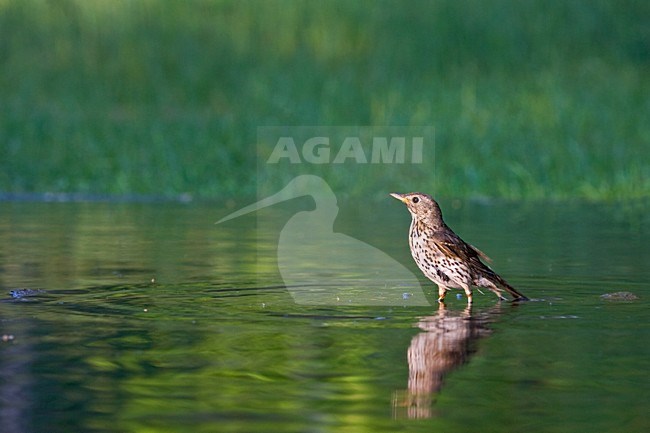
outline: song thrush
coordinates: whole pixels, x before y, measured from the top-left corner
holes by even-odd
[[[426,194],[416,192],[405,194],[390,193],[391,196],[405,203],[412,217],[409,235],[409,244],[412,256],[424,275],[438,285],[439,302],[444,302],[444,298],[449,288],[462,288],[465,292],[469,303],[472,303],[472,286],[483,287],[487,288],[496,294],[500,299],[504,300],[501,287],[513,296],[515,300],[528,300],[525,296],[516,290],[501,277],[480,260],[490,260],[484,253],[464,241],[444,223],[439,205],[433,198]]]

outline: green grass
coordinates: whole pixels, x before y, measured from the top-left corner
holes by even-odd
[[[262,125],[434,125],[436,129],[436,160],[404,170],[394,170],[381,182],[397,189],[433,189],[439,195],[464,197],[628,199],[650,197],[650,4],[646,1],[553,0],[537,1],[461,0],[421,2],[377,1],[202,1],[0,0],[0,191],[175,195],[187,192],[203,198],[221,198],[256,192],[256,130]],[[349,170],[335,174],[337,184],[354,184],[358,194],[375,187],[375,181]]]

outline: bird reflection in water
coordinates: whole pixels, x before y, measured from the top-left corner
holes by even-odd
[[[499,304],[489,310],[472,314],[471,304],[461,311],[448,310],[444,304],[440,302],[437,314],[421,318],[416,326],[423,331],[415,335],[411,341],[407,354],[409,368],[408,389],[395,392],[393,398],[393,414],[395,418],[430,418],[433,413],[432,405],[442,388],[445,376],[455,369],[467,362],[476,350],[476,341],[491,334],[488,324],[500,308]]]

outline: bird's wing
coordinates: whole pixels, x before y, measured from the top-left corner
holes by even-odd
[[[490,263],[492,262],[492,259],[479,249],[476,247],[470,244],[468,244],[480,257]]]
[[[488,261],[492,261],[490,258],[478,249],[467,243],[454,233],[452,232],[439,232],[434,235],[432,239],[441,250],[451,257],[457,257],[463,261],[483,265],[480,261],[480,257]]]
[[[492,282],[502,285],[515,299],[524,300],[529,299],[512,287],[512,286],[480,260],[481,257],[488,259],[480,250],[465,242],[457,235],[450,230],[436,233],[432,239],[441,250],[448,255],[459,259],[470,264],[470,268],[475,272],[482,272],[485,277],[495,280]]]
[[[451,257],[456,257],[463,260],[467,260],[471,257],[477,255],[476,251],[458,237],[451,233],[445,232],[438,232],[432,237],[432,241],[447,255]]]

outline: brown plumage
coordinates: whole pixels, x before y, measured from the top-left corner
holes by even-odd
[[[451,288],[463,288],[470,304],[472,300],[472,286],[483,287],[487,288],[493,292],[501,299],[505,299],[502,294],[502,288],[513,296],[515,300],[528,300],[525,296],[516,290],[501,277],[480,260],[482,258],[489,261],[488,257],[479,250],[464,241],[444,223],[439,205],[433,198],[426,194],[416,192],[405,194],[390,193],[393,197],[405,203],[412,217],[409,235],[409,245],[414,260],[425,276],[438,285],[439,291],[439,301],[443,302],[446,292]]]

